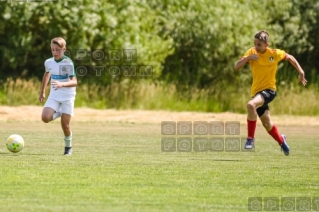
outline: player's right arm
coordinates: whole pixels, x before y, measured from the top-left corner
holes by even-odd
[[[237,61],[234,67],[235,71],[237,71],[241,69],[249,60],[258,60],[258,55],[256,54],[251,54],[246,57],[243,57],[241,60]]]
[[[51,74],[49,73],[51,72],[45,72],[43,77],[42,82],[41,90],[39,98],[40,102],[43,102],[45,97],[45,93],[46,87],[50,79]]]

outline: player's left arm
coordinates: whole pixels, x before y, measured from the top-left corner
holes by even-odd
[[[307,84],[307,80],[305,78],[305,74],[302,68],[298,62],[295,58],[295,57],[287,53],[286,54],[285,60],[287,60],[295,67],[299,74],[298,77],[298,82],[300,82],[305,86]]]

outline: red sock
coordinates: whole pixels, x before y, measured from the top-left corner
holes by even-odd
[[[248,137],[249,138],[254,138],[256,127],[257,120],[248,120],[247,118]]]
[[[272,128],[270,131],[267,132],[279,143],[280,146],[282,144],[283,140],[282,136],[280,135],[276,126],[274,124]]]

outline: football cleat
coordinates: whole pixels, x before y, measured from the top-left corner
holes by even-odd
[[[284,153],[287,157],[288,156],[290,152],[290,149],[286,141],[286,137],[283,133],[282,135],[283,141],[281,145],[281,149]]]
[[[246,149],[250,149],[254,148],[254,139],[252,138],[247,138],[247,140],[244,148]]]
[[[65,147],[64,155],[72,155],[72,147]]]

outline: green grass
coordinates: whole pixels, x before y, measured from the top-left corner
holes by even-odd
[[[9,211],[77,211],[147,211],[248,211],[248,197],[319,197],[318,163],[319,159],[319,148],[317,127],[278,126],[279,130],[287,134],[288,142],[291,148],[291,155],[287,157],[280,151],[277,145],[261,126],[257,126],[255,152],[192,152],[186,153],[176,152],[170,153],[161,151],[161,133],[160,125],[154,124],[107,122],[74,122],[72,126],[74,137],[73,145],[74,151],[71,157],[63,156],[62,130],[58,121],[47,124],[39,122],[8,122],[0,122],[1,129],[0,134],[1,141],[0,150],[1,165],[0,178],[0,211],[4,212]],[[18,133],[24,137],[26,145],[22,152],[15,154],[11,153],[5,149],[5,140],[7,136],[14,133]],[[241,127],[241,137],[246,134],[245,126]]]

